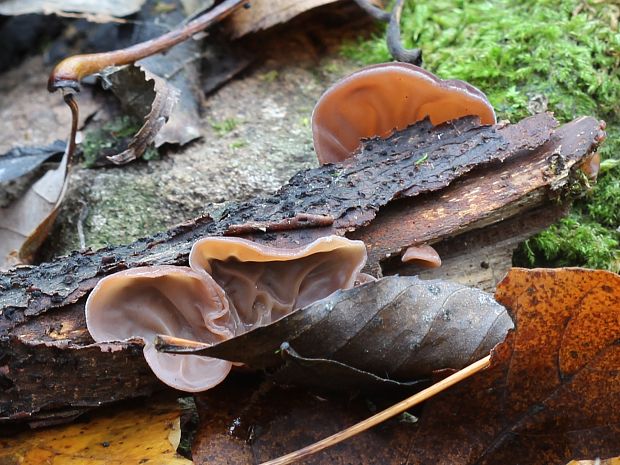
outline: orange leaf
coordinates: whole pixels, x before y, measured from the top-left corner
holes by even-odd
[[[491,368],[430,401],[425,410],[411,444],[413,452],[408,463],[491,464],[513,463],[516,459],[523,464],[566,463],[572,459],[589,459],[613,457],[620,454],[620,352],[620,276],[609,272],[580,269],[535,270],[513,269],[497,288],[496,297],[512,313],[516,328],[496,350]]]

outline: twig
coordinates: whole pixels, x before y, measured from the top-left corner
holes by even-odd
[[[457,383],[490,366],[490,355],[468,366],[422,391],[357,424],[320,441],[294,452],[270,461],[262,463],[261,465],[284,465],[289,464],[332,446],[373,427],[391,418],[424,401]]]
[[[404,4],[404,0],[398,0],[390,13],[375,6],[368,0],[355,0],[356,4],[373,18],[379,21],[388,22],[387,37],[387,43],[388,49],[394,60],[409,63],[420,66],[422,62],[422,53],[419,48],[407,49],[403,46],[401,37],[400,24]]]
[[[79,113],[79,108],[72,90],[68,89],[65,94],[64,92],[63,98],[65,102],[69,107],[71,112],[72,118],[71,129],[69,139],[67,146],[67,170],[72,164],[74,155],[76,147],[76,136],[78,127]]]
[[[195,353],[199,350],[206,349],[212,346],[212,344],[166,335],[156,335],[154,339],[154,345],[157,351],[167,353],[183,354],[186,353]]]
[[[400,24],[402,12],[404,4],[404,0],[397,0],[397,1],[392,11],[387,31],[387,43],[388,49],[393,58],[397,61],[409,63],[420,66],[422,62],[422,54],[421,50],[417,48],[411,49],[407,49],[403,46],[401,37]]]
[[[79,81],[84,77],[98,72],[110,66],[117,66],[129,64],[151,55],[162,52],[190,38],[197,33],[229,15],[244,4],[247,0],[226,0],[221,3],[196,19],[155,39],[150,40],[122,49],[103,53],[76,55],[67,58],[56,65],[48,80],[48,89],[51,93],[60,88],[69,88],[79,91]]]
[[[389,22],[391,17],[390,13],[376,6],[367,0],[355,0],[355,2],[359,7],[376,20],[385,22]]]

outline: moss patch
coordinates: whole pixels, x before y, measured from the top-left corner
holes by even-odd
[[[100,160],[108,156],[116,154],[125,150],[134,135],[139,131],[141,124],[138,120],[125,116],[121,116],[107,122],[99,128],[89,131],[80,146],[85,167],[90,168],[98,165]],[[141,157],[147,160],[158,159],[158,152],[156,148],[149,146]]]
[[[124,177],[119,175],[103,179],[91,192],[89,203],[96,206],[87,217],[86,224],[86,236],[87,244],[94,249],[110,245],[116,245],[130,242],[146,235],[165,229],[167,225],[167,217],[159,213],[161,209],[161,191],[155,180],[144,177],[130,182]]]
[[[617,7],[605,2],[574,0],[529,0],[521,2],[506,0],[481,1],[437,0],[417,0],[406,5],[402,19],[402,30],[405,46],[423,49],[424,67],[444,78],[458,78],[470,82],[484,91],[494,106],[500,119],[520,120],[528,115],[533,106],[542,106],[554,112],[559,121],[567,121],[581,115],[593,115],[607,121],[608,139],[601,149],[602,159],[620,158],[620,38]],[[614,168],[602,174],[598,183],[587,198],[577,202],[570,216],[527,242],[515,256],[516,264],[554,266],[575,265],[618,270],[620,233],[620,168]],[[343,46],[343,53],[361,64],[390,61],[382,30],[371,38]]]
[[[210,121],[211,126],[218,136],[222,137],[231,132],[235,130],[239,125],[239,121],[234,118],[228,118],[221,121]]]

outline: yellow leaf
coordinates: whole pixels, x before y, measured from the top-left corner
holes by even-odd
[[[191,461],[179,456],[176,452],[180,438],[180,411],[176,404],[168,403],[161,405],[129,409],[115,409],[93,415],[91,421],[79,421],[73,424],[22,433],[14,437],[0,439],[0,464],[23,465],[192,465]]]

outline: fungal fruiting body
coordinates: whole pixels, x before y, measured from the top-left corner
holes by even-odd
[[[601,160],[600,154],[598,152],[594,152],[585,159],[580,168],[589,180],[596,180],[598,176],[600,168]]]
[[[300,308],[325,297],[340,289],[352,288],[365,262],[366,250],[362,241],[353,241],[337,236],[321,238],[306,246],[293,249],[285,249],[270,247],[240,239],[211,237],[200,240],[193,247],[189,260],[192,268],[211,275],[216,282],[225,289],[233,313],[238,319],[236,324],[244,330],[268,324],[286,315],[296,308]]]
[[[403,263],[415,263],[426,268],[437,268],[441,266],[441,259],[437,251],[431,246],[427,244],[416,246],[409,246],[402,256],[401,259]]]
[[[326,91],[316,104],[312,116],[312,128],[315,151],[321,164],[340,162],[352,156],[364,138],[385,137],[414,123],[428,117],[434,126],[458,118],[471,115],[479,116],[481,124],[494,124],[496,120],[493,107],[482,92],[464,81],[456,80],[442,80],[431,73],[415,65],[393,62],[366,67],[340,80]]]
[[[203,391],[216,385],[226,377],[232,366],[231,362],[201,356],[158,353],[152,342],[156,335],[161,334],[213,344],[229,339],[255,327],[268,324],[299,308],[321,299],[340,289],[346,289],[354,286],[366,261],[366,250],[363,243],[329,235],[303,247],[289,249],[269,247],[239,238],[205,238],[194,244],[190,256],[190,267],[160,266],[135,268],[111,275],[101,280],[89,296],[86,305],[86,319],[88,330],[96,343],[142,338],[145,342],[144,357],[158,378],[172,387],[189,392]]]
[[[189,355],[178,356],[157,352],[151,341],[159,333],[210,343],[215,343],[234,337],[234,325],[231,319],[228,302],[222,289],[208,276],[197,273],[186,267],[168,266],[132,268],[109,276],[100,281],[89,296],[86,305],[86,319],[88,330],[95,341],[100,342],[142,338],[145,342],[144,357],[155,374],[165,383],[180,390],[195,392],[207,389],[221,382],[232,368],[230,362],[205,357]]]

